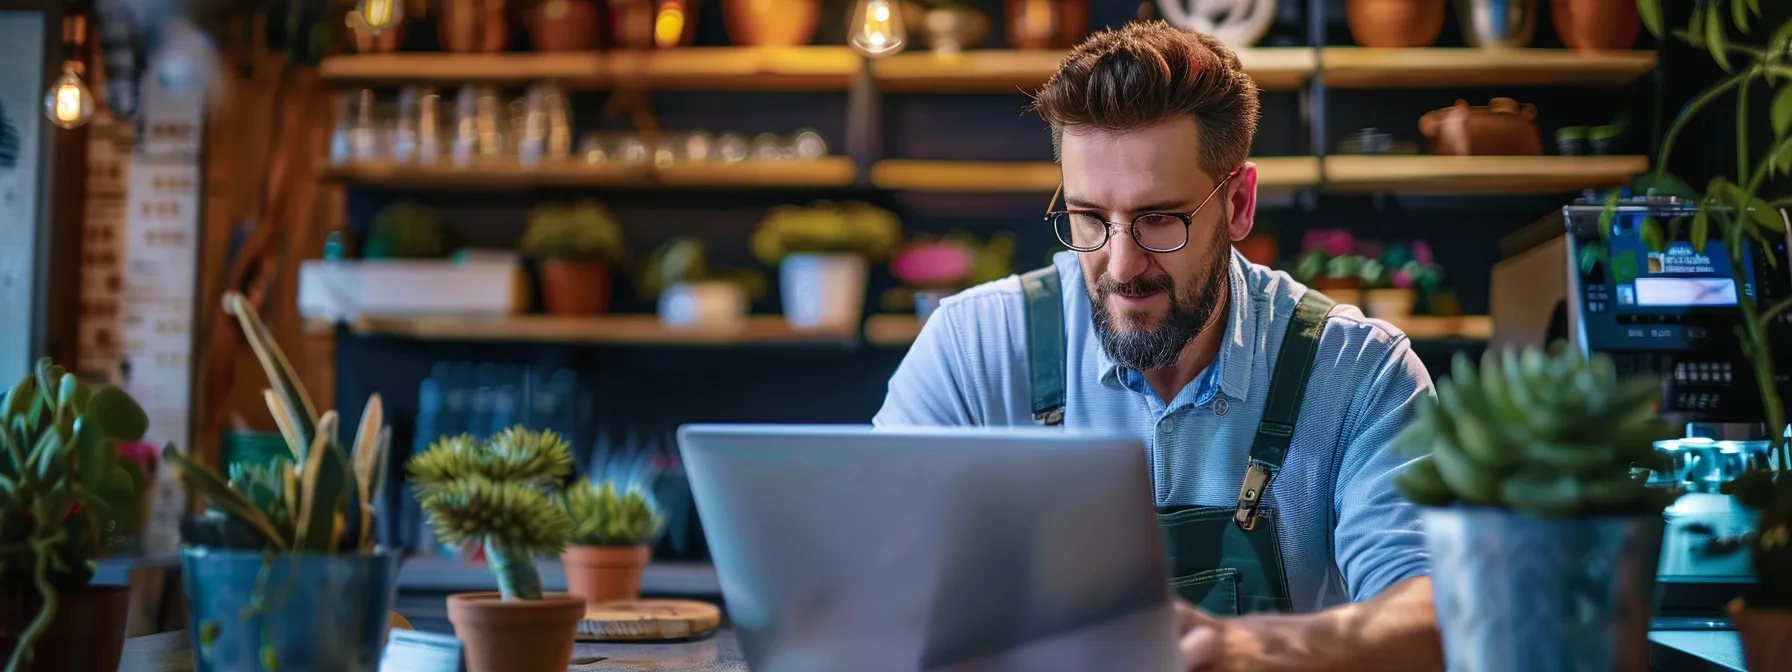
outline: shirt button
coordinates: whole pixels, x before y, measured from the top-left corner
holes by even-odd
[[[1174,432],[1175,428],[1175,421],[1166,418],[1165,420],[1161,421],[1159,427],[1160,433],[1167,434]]]
[[[1215,416],[1225,416],[1229,411],[1229,402],[1223,397],[1216,397],[1212,404],[1212,411]]]

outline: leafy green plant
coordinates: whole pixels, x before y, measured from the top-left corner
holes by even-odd
[[[572,521],[571,544],[581,546],[633,546],[646,543],[659,532],[664,520],[644,490],[635,487],[621,492],[612,481],[593,483],[587,479],[582,479],[557,496],[556,501]]]
[[[567,443],[553,431],[533,431],[517,425],[484,442],[468,435],[441,438],[407,464],[415,495],[443,542],[464,546],[482,545],[504,601],[541,599],[541,581],[532,559],[539,555],[558,555],[564,548],[574,527],[566,512],[551,499],[551,494],[573,467]]]
[[[627,259],[627,247],[617,219],[607,207],[592,199],[584,199],[573,205],[543,204],[533,210],[519,245],[525,254],[533,258],[621,263]]]
[[[734,283],[743,289],[749,301],[755,301],[763,297],[767,290],[765,275],[753,269],[734,269],[712,270],[708,262],[706,246],[702,239],[692,236],[681,236],[666,243],[656,250],[643,267],[635,287],[643,300],[653,300],[668,288],[683,283],[714,281]]]
[[[104,550],[102,521],[135,509],[144,478],[132,462],[120,459],[115,442],[140,440],[149,425],[145,412],[126,392],[110,387],[92,391],[46,357],[38,362],[34,373],[17,382],[0,402],[0,580],[9,596],[34,591],[42,604],[34,618],[21,634],[6,667],[7,672],[31,668],[35,645],[57,616],[60,592],[81,588],[91,579],[94,559]]]
[[[260,317],[242,294],[232,291],[224,296],[225,311],[235,317],[272,386],[263,393],[272,416],[291,453],[291,459],[274,459],[266,465],[231,465],[227,479],[169,448],[163,454],[187,486],[210,503],[210,513],[183,521],[183,542],[210,548],[310,553],[371,553],[374,549],[374,502],[385,479],[390,430],[384,423],[382,402],[377,393],[371,396],[363,412],[352,443],[346,447],[339,439],[339,415],[332,409],[319,415],[297,374]]]
[[[870,204],[856,201],[839,203],[823,200],[804,206],[781,206],[771,209],[752,235],[750,243],[753,254],[766,265],[776,265],[787,255],[801,253],[837,253],[858,254],[873,262],[880,262],[888,258],[901,242],[901,221],[891,212]]]
[[[1477,368],[1465,354],[1455,356],[1451,377],[1438,384],[1436,397],[1420,404],[1416,421],[1394,439],[1393,448],[1404,454],[1421,456],[1394,480],[1396,489],[1410,501],[1424,506],[1469,505],[1497,507],[1546,518],[1659,512],[1680,493],[1646,486],[1646,479],[1633,475],[1634,465],[1654,465],[1658,459],[1652,443],[1672,435],[1672,428],[1653,413],[1660,382],[1650,375],[1618,379],[1612,360],[1601,352],[1589,360],[1561,341],[1546,352],[1532,347],[1520,353],[1487,351]]]
[[[377,215],[367,242],[362,252],[363,258],[373,259],[388,258],[440,258],[446,253],[438,214],[434,210],[407,199],[397,201],[386,207]]]

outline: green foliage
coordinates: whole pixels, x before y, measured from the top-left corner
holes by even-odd
[[[1413,503],[1439,507],[1455,503],[1504,508],[1536,516],[1554,518],[1610,514],[1657,514],[1679,493],[1646,487],[1644,480],[1633,476],[1632,467],[1657,463],[1653,442],[1673,436],[1672,428],[1654,414],[1660,384],[1652,375],[1619,379],[1609,357],[1600,352],[1589,361],[1560,341],[1547,354],[1533,347],[1520,353],[1487,351],[1478,368],[1464,355],[1457,354],[1451,377],[1438,384],[1436,397],[1421,404],[1417,420],[1394,439],[1394,450],[1420,457],[1395,479],[1396,489]]]
[[[753,269],[712,270],[709,265],[706,246],[702,239],[692,236],[682,236],[665,243],[651,255],[642,270],[636,284],[640,297],[644,300],[652,301],[668,288],[679,284],[709,281],[729,282],[741,287],[749,302],[763,298],[767,291],[767,280],[763,274]]]
[[[592,199],[584,199],[573,205],[548,203],[536,207],[531,213],[527,227],[519,245],[524,254],[534,258],[597,261],[616,264],[623,263],[627,257],[627,247],[617,219],[607,207]]]
[[[407,464],[416,497],[442,541],[458,545],[483,545],[504,599],[541,599],[539,574],[530,560],[536,555],[556,555],[564,549],[573,528],[570,518],[549,496],[563,477],[571,472],[572,458],[566,442],[553,431],[533,431],[517,425],[483,442],[466,435],[441,438]]]
[[[400,200],[384,208],[375,219],[370,236],[362,252],[362,257],[369,259],[396,258],[438,258],[444,256],[446,252],[438,214],[433,210],[410,200]]]
[[[115,442],[140,440],[147,428],[147,415],[129,395],[115,387],[94,392],[47,358],[38,361],[35,372],[16,383],[0,402],[0,587],[13,596],[33,589],[43,602],[37,614],[21,634],[6,667],[9,672],[30,667],[36,642],[52,623],[59,605],[58,591],[85,585],[91,577],[91,564],[104,548],[103,522],[136,511],[144,477],[132,462],[120,459]]]
[[[206,499],[212,509],[206,515],[183,522],[182,533],[184,543],[214,548],[325,553],[370,553],[374,547],[373,503],[384,481],[390,432],[383,422],[383,405],[377,393],[369,399],[349,448],[338,441],[339,415],[333,410],[318,415],[295,371],[254,309],[240,293],[228,292],[224,300],[226,313],[234,315],[272,386],[263,395],[292,455],[290,460],[277,459],[266,465],[231,465],[227,479],[171,449],[164,449],[164,458],[189,488]]]
[[[901,227],[899,219],[889,211],[861,201],[838,203],[823,200],[807,206],[781,206],[771,209],[752,235],[750,243],[753,255],[765,264],[776,265],[787,255],[798,253],[846,253],[862,255],[870,262],[880,262],[888,258],[901,242]]]
[[[557,497],[557,502],[570,518],[573,525],[571,544],[583,546],[632,546],[645,543],[660,531],[664,519],[644,491],[636,487],[621,493],[610,480],[595,484],[586,479],[582,479]]]

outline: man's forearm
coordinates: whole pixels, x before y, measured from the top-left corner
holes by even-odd
[[[1320,666],[1314,669],[1392,672],[1443,670],[1444,664],[1443,651],[1433,603],[1433,591],[1430,577],[1415,577],[1395,584],[1369,600],[1336,607],[1317,614],[1316,618],[1326,624],[1317,629],[1331,632],[1323,639],[1330,639],[1337,664]],[[1325,648],[1313,647],[1314,653],[1324,656]]]

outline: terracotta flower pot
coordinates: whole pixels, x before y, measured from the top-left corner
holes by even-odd
[[[1729,603],[1729,613],[1741,640],[1747,669],[1752,670],[1792,670],[1792,610],[1747,608],[1743,600],[1738,599]]]
[[[758,47],[787,47],[808,44],[815,34],[819,15],[819,0],[726,0],[723,7],[725,27],[730,41],[737,46]]]
[[[571,660],[578,623],[585,614],[585,601],[579,597],[562,593],[544,593],[540,600],[503,601],[497,591],[452,594],[447,598],[448,615],[457,637],[462,643],[468,672],[565,672]]]
[[[1363,298],[1362,281],[1358,278],[1343,278],[1322,277],[1314,279],[1309,286],[1313,289],[1319,291],[1339,304],[1362,306]]]
[[[591,606],[605,601],[634,600],[640,597],[644,569],[651,561],[651,546],[643,545],[610,547],[576,546],[568,547],[561,556],[566,575],[568,592],[583,597]]]
[[[131,590],[128,586],[86,586],[77,590],[60,594],[58,610],[47,631],[35,642],[33,669],[62,672],[113,672],[119,668],[129,610]],[[0,598],[0,660],[10,659],[16,648],[19,636],[37,615],[41,603],[34,591]]]
[[[503,51],[509,47],[510,27],[509,14],[506,0],[443,0],[436,18],[438,25],[438,39],[445,50],[452,52],[467,52],[486,53]]]
[[[1087,34],[1089,11],[1087,0],[1007,0],[1005,21],[1006,35],[1010,47],[1017,49],[1059,49],[1068,48],[1081,41]]]
[[[601,46],[600,41],[602,23],[605,12],[600,0],[544,0],[529,8],[525,19],[531,42],[537,52],[554,52],[594,50]]]
[[[1348,27],[1357,44],[1364,47],[1390,48],[1429,47],[1437,41],[1443,27],[1445,15],[1445,0],[1348,0],[1346,10]]]
[[[1362,293],[1364,303],[1362,307],[1370,317],[1386,320],[1396,320],[1412,316],[1417,297],[1415,290],[1398,288],[1380,288],[1367,290]]]
[[[542,262],[539,267],[539,276],[546,313],[557,315],[592,315],[605,313],[610,305],[612,273],[608,265],[601,262],[575,260],[549,259]]]
[[[1640,17],[1634,0],[1552,0],[1551,15],[1558,37],[1566,47],[1586,51],[1621,50],[1633,47],[1639,35]]]

